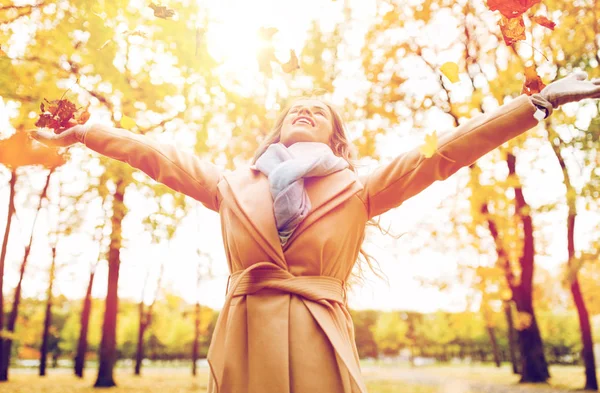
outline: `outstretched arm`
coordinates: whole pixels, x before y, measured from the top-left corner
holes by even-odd
[[[217,184],[222,176],[219,168],[213,164],[200,159],[195,155],[179,150],[175,146],[157,143],[148,137],[110,126],[97,124],[90,126],[75,126],[58,134],[36,130],[31,132],[32,137],[47,145],[54,146],[68,146],[79,141],[96,152],[111,158],[127,163],[133,167],[141,170],[155,180],[166,185],[174,190],[189,196],[199,201],[211,210],[218,211]]]
[[[407,199],[419,193],[437,180],[445,180],[462,167],[470,165],[479,158],[500,145],[535,126],[538,122],[533,116],[537,109],[528,96],[523,95],[492,112],[476,116],[453,130],[440,135],[436,154],[428,159],[416,148],[397,157],[389,163],[378,168],[372,173],[361,179],[364,185],[363,199],[367,205],[369,219],[401,204]]]
[[[531,97],[522,95],[492,112],[479,115],[440,137],[438,145],[438,152],[430,158],[425,158],[417,148],[399,156],[390,163],[379,168],[373,173],[361,179],[365,186],[362,197],[367,207],[369,219],[390,209],[398,206],[407,199],[419,193],[435,181],[446,179],[462,167],[469,165],[490,151],[535,126],[545,110],[547,116],[552,113],[552,109],[569,102],[573,102],[588,98],[600,98],[600,77],[587,82],[586,72],[574,72],[568,76],[550,84],[540,93]]]

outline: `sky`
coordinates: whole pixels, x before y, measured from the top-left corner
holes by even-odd
[[[139,222],[152,208],[151,203],[132,191],[125,200],[131,210],[124,222],[124,230],[129,240],[123,251],[119,292],[122,298],[139,299],[147,276],[146,300],[150,301],[161,263],[167,264],[163,281],[169,290],[183,296],[189,303],[199,299],[201,303],[217,309],[223,305],[228,272],[223,248],[218,215],[198,204],[197,211],[185,219],[170,245],[152,245],[147,232]],[[462,255],[447,254],[428,246],[416,251],[411,246],[415,235],[399,240],[376,234],[369,238],[368,251],[376,257],[389,280],[388,284],[369,274],[364,285],[353,288],[349,295],[350,307],[355,309],[408,310],[430,312],[440,309],[459,311],[467,306],[467,289],[457,285],[450,293],[423,286],[419,278],[454,278]],[[245,59],[253,58],[257,44],[254,32],[261,26],[274,26],[280,30],[278,40],[282,47],[301,50],[310,23],[316,15],[322,20],[324,27],[340,18],[339,10],[343,1],[306,0],[302,2],[275,0],[200,0],[210,11],[212,17],[218,21],[211,27],[208,42],[213,54],[225,63],[224,72],[247,77],[250,90],[252,73]],[[393,233],[424,234],[423,224],[438,221],[440,226],[449,219],[436,206],[454,196],[459,188],[464,187],[465,172],[461,171],[443,183],[436,183],[428,189],[382,217],[384,225],[391,224]],[[98,247],[84,236],[76,234],[58,247],[78,252],[76,256],[63,255],[62,262],[69,265],[59,271],[56,291],[75,299],[84,296],[89,267],[97,258]],[[536,151],[536,155],[524,153],[525,160],[548,160],[548,173],[527,180],[526,196],[533,205],[540,205],[561,197],[560,170],[552,163],[551,154],[547,145]],[[39,242],[33,245],[31,267],[24,285],[24,296],[43,296],[47,279],[46,271],[49,255],[47,244]],[[407,134],[394,134],[379,141],[378,148],[384,162],[410,149],[417,148],[423,140]],[[348,0],[352,6],[357,29],[353,32],[360,48],[361,27],[369,24],[374,14],[374,0]],[[550,256],[539,258],[540,265],[557,273],[565,257],[564,243],[559,240],[550,245]],[[5,284],[7,289],[16,286],[18,264],[23,251],[13,247],[9,251]],[[15,224],[15,236],[24,242],[31,228],[33,216],[23,212]],[[93,296],[100,298],[105,296],[107,265],[103,262],[98,268]],[[338,94],[351,94],[357,87],[351,82],[354,63],[347,66],[347,78],[343,78]],[[200,262],[207,271],[210,258],[213,279],[203,279],[197,291],[196,270]],[[586,216],[580,222],[581,240],[598,222],[598,217]],[[9,190],[0,187],[0,220],[4,220]],[[43,213],[36,231],[45,232],[52,218]],[[0,124],[6,124],[9,109],[0,102]],[[44,179],[42,175],[31,176],[30,183],[41,189]],[[548,229],[560,239],[563,226]],[[88,220],[94,220],[98,206],[90,209]],[[201,258],[191,244],[211,256]],[[74,164],[85,154],[74,152]],[[373,170],[379,163],[373,162],[365,171]],[[5,177],[0,177],[0,184],[5,184]],[[11,238],[12,245],[19,241]]]

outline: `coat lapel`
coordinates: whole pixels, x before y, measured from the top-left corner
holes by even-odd
[[[259,171],[245,167],[224,175],[228,188],[221,182],[219,186],[223,199],[227,201],[229,206],[244,223],[249,231],[270,255],[275,262],[287,270],[287,266],[276,227],[273,209],[273,202],[270,192],[268,178]],[[352,170],[346,169],[323,177],[305,178],[305,188],[311,202],[311,210],[306,218],[302,221],[286,244],[286,250],[292,242],[297,237],[313,223],[328,212],[348,199],[363,188],[356,175]]]
[[[305,188],[311,202],[311,209],[307,217],[298,226],[286,244],[285,249],[289,248],[290,244],[317,220],[339,205],[347,200],[363,188],[356,175],[351,169],[345,169],[323,177],[315,177],[305,179]]]
[[[252,170],[248,166],[224,175],[226,185],[219,183],[219,189],[228,206],[240,219],[254,238],[271,257],[276,264],[287,270],[287,265],[285,261],[274,218],[272,198],[270,192],[268,179],[261,172]]]

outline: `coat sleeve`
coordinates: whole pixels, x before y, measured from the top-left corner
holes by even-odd
[[[372,173],[361,179],[364,186],[362,196],[368,211],[368,217],[372,218],[400,205],[406,200],[420,192],[436,181],[446,179],[462,167],[470,165],[482,156],[511,139],[534,127],[539,122],[533,117],[537,109],[527,95],[522,95],[492,112],[479,115],[439,137],[438,144],[438,153],[427,159],[419,152],[419,148],[414,149],[395,158],[389,163],[378,168]]]
[[[178,192],[185,194],[199,201],[211,210],[218,211],[217,184],[221,178],[221,170],[213,164],[202,160],[192,154],[182,151],[171,145],[158,143],[145,136],[132,133],[122,129],[100,125],[89,129],[81,138],[81,142],[91,149],[105,156],[127,163],[133,167],[139,169],[155,180]]]

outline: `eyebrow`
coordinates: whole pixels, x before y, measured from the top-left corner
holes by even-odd
[[[324,111],[327,112],[327,109],[325,107],[319,106],[312,106],[311,109],[319,109]],[[299,105],[295,105],[291,107],[290,110],[295,109],[296,109],[300,106]]]

